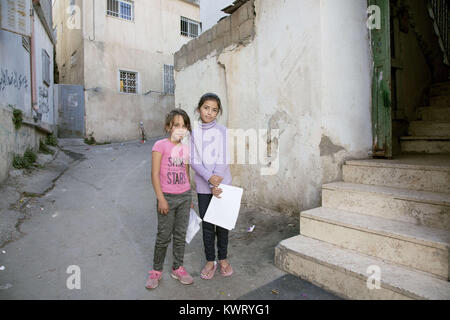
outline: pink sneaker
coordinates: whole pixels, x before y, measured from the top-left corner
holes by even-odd
[[[177,279],[183,284],[188,285],[193,283],[193,279],[187,272],[183,266],[181,266],[176,270],[172,270],[171,276],[175,279]]]
[[[161,272],[153,270],[151,271],[149,271],[149,276],[146,283],[146,288],[149,289],[154,289],[157,287],[158,287],[160,279],[162,278],[162,272]]]

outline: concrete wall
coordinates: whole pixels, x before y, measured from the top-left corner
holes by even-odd
[[[23,154],[27,148],[31,148],[35,150],[39,147],[39,139],[43,137],[42,133],[36,131],[35,126],[23,123],[20,129],[16,130],[12,121],[12,109],[7,106],[12,105],[16,108],[22,110],[24,122],[33,123],[31,108],[31,78],[30,53],[22,46],[22,36],[9,32],[0,30],[0,184],[8,177],[9,170],[12,168],[12,162],[14,154]],[[35,25],[37,44],[37,53],[43,47],[47,48],[52,59],[53,52],[51,43],[48,39],[46,33],[43,29],[38,17]],[[40,72],[42,61],[40,53],[37,59],[38,85],[41,85],[42,80]],[[42,119],[51,125],[53,112],[45,114],[47,115]],[[53,95],[50,93],[48,102],[49,110],[53,111]]]
[[[31,84],[30,53],[22,46],[22,36],[6,31],[0,30],[0,58],[0,108],[7,108],[9,104],[14,105],[16,108],[21,109],[24,114],[31,116]]]
[[[60,75],[59,83],[68,84],[84,85],[84,49],[83,26],[83,22],[81,18],[81,13],[83,9],[83,0],[75,0],[74,14],[72,19],[70,13],[70,0],[57,0],[53,6],[53,26],[56,30],[56,61]]]
[[[259,160],[257,164],[232,165],[233,184],[244,187],[244,202],[290,213],[320,205],[320,191],[323,183],[341,179],[341,166],[346,158],[367,158],[372,145],[371,128],[371,63],[368,34],[366,26],[366,1],[343,0],[338,3],[334,0],[287,0],[282,3],[262,0],[248,2],[230,16],[232,40],[215,41],[219,38],[227,39],[227,35],[219,31],[228,21],[222,21],[199,38],[190,42],[176,54],[176,104],[190,112],[191,117],[199,97],[206,92],[216,92],[222,97],[227,114],[220,120],[231,129],[258,130],[279,129],[280,137],[261,136],[259,140],[268,141],[269,149],[274,153],[270,159],[272,167],[279,161],[279,168],[271,175],[262,175],[262,170],[270,163]],[[239,40],[239,30],[245,31],[247,25],[252,29],[245,41]],[[206,53],[201,48],[204,35],[210,33]],[[223,41],[229,41],[223,50]]]
[[[36,15],[34,23],[36,46],[35,50],[36,54],[36,88],[39,110],[42,115],[41,122],[45,123],[50,128],[55,129],[55,114],[53,94],[54,88],[53,89],[54,77],[53,71],[54,65],[54,49],[52,41],[49,39],[42,22]],[[49,72],[50,78],[50,84],[46,84],[43,80],[43,50],[45,50],[49,57],[50,61],[50,68]]]

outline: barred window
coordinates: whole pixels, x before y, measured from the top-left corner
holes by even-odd
[[[138,75],[137,72],[133,72],[120,70],[120,80],[119,78],[120,84],[120,92],[125,93],[137,93],[137,79]]]
[[[181,17],[181,35],[187,36],[193,38],[194,38],[198,37],[201,31],[201,23],[184,17]]]
[[[48,54],[45,49],[42,49],[42,76],[43,82],[49,86],[50,86],[50,58]]]
[[[175,91],[174,74],[174,66],[172,65],[164,65],[164,93],[167,94],[171,94],[173,95]]]
[[[122,19],[131,21],[134,20],[134,7],[133,2],[126,0],[108,0],[107,5],[107,15],[120,18]]]

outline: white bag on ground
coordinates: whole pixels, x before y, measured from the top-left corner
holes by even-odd
[[[186,242],[189,244],[194,237],[200,229],[200,224],[202,220],[192,208],[190,210],[190,214],[188,226],[186,234]]]

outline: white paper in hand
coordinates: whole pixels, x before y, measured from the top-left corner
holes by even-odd
[[[200,229],[200,224],[202,220],[192,208],[190,210],[190,214],[188,226],[186,234],[186,242],[189,244]]]
[[[226,229],[230,230],[234,229],[238,216],[240,208],[243,189],[237,187],[226,185],[220,184],[219,188],[223,190],[222,194],[220,195],[220,199],[214,196],[213,196],[203,220],[204,221],[217,225]]]

